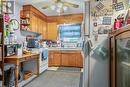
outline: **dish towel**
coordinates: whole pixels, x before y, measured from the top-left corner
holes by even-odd
[[[41,56],[42,60],[42,61],[47,59],[48,57],[48,49],[43,49],[42,52],[42,56],[41,54],[42,58]]]

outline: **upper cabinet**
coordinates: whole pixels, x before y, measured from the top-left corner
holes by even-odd
[[[36,32],[41,33],[44,39],[48,39],[46,38],[47,34],[46,36],[47,32],[46,34],[47,30],[47,22],[46,17],[47,19],[46,15],[45,15],[38,10],[34,7],[30,5],[24,5],[23,7],[23,11],[21,11],[21,18],[23,16],[24,17],[28,17],[30,19],[30,23],[28,31],[29,30],[33,32]]]
[[[37,16],[36,16],[32,14],[30,20],[30,30],[33,32],[37,32],[38,28],[37,26],[38,24],[38,20]]]
[[[27,26],[24,28],[20,28],[22,29],[29,30],[33,32],[37,32],[42,34],[43,38],[44,39],[53,40],[57,40],[59,35],[58,32],[58,27],[56,27],[60,24],[81,24],[83,20],[83,14],[73,14],[69,15],[55,16],[47,16],[45,15],[37,9],[31,5],[25,5],[24,4],[23,9],[21,12],[21,17],[25,17],[29,18],[29,24],[23,24]]]
[[[47,39],[52,40],[57,40],[58,36],[58,30],[57,23],[55,22],[51,22],[53,23],[47,23],[47,28],[48,26],[47,31]]]

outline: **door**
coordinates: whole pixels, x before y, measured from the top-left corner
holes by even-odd
[[[37,24],[38,20],[37,22],[37,16],[36,16],[32,14],[31,17],[30,21],[31,23],[31,29],[29,29],[33,32],[37,32]]]
[[[127,39],[117,39],[116,48],[117,49],[116,52],[117,56],[116,57],[116,87],[130,87],[130,82],[129,84],[130,80],[130,38],[125,38]]]
[[[53,54],[53,60],[54,64],[53,62],[54,66],[61,66],[61,52],[59,51],[54,51]]]
[[[53,51],[49,51],[48,60],[48,64],[50,67],[54,65],[54,63],[53,60],[54,62],[53,55]]]
[[[44,39],[47,39],[47,21],[46,23],[43,19],[42,22],[42,34]]]
[[[66,54],[68,55],[68,64],[69,62],[68,66],[76,67],[76,62],[77,56],[76,58],[76,53],[70,53]]]
[[[81,52],[80,52],[76,54],[75,53],[76,62],[76,66],[79,67],[83,67],[83,58],[81,54]]]
[[[66,53],[62,53],[61,65],[64,66],[68,66],[69,64],[69,55]]]
[[[61,65],[64,66],[77,67],[83,67],[83,61],[80,51],[62,51],[62,57],[61,62],[62,60]]]
[[[48,27],[47,30],[47,39],[52,40],[57,40],[58,32],[57,23],[55,22],[53,23],[48,23],[47,26]]]

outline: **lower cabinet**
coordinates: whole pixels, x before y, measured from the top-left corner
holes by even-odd
[[[49,66],[59,66],[74,67],[83,67],[83,57],[82,59],[81,52],[79,51],[49,51]]]
[[[53,66],[54,65],[53,62],[54,64],[53,59],[53,51],[49,51],[48,60],[48,66]]]
[[[64,53],[62,53],[61,64],[61,66],[68,66],[69,64],[69,55],[68,55]]]
[[[54,51],[53,54],[53,65],[56,66],[61,66],[61,52],[59,51]]]
[[[61,66],[61,52],[59,51],[49,51],[49,66]]]

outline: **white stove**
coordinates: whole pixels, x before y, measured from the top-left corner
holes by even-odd
[[[48,50],[48,48],[40,48],[39,50],[40,54],[39,63],[39,73],[41,73],[48,69],[48,57],[45,59],[42,58],[42,54],[43,50]]]

